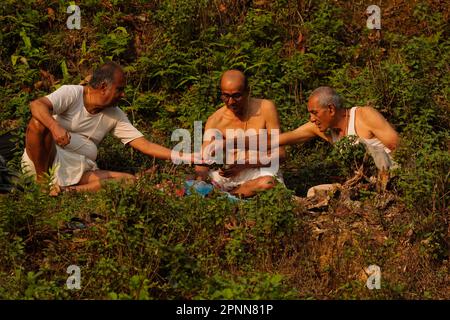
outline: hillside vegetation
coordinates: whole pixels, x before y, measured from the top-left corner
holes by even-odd
[[[155,187],[168,179],[181,186],[194,169],[150,159],[127,148],[110,136],[105,139],[99,151],[98,167],[135,173],[157,164],[159,169],[132,187],[110,183],[97,194],[64,194],[53,198],[23,178],[15,191],[0,195],[0,299],[450,299],[450,240],[449,187],[450,35],[448,2],[435,0],[377,1],[381,9],[381,30],[369,30],[366,26],[368,1],[214,0],[88,0],[78,4],[81,11],[81,30],[66,28],[68,1],[4,0],[0,5],[0,134],[13,132],[16,147],[7,165],[17,171],[24,146],[25,127],[30,117],[29,102],[66,84],[79,84],[100,64],[111,59],[121,64],[127,73],[126,99],[120,104],[131,120],[150,140],[171,147],[170,133],[177,128],[193,129],[194,121],[205,121],[220,105],[218,82],[222,71],[238,67],[248,75],[252,95],[275,101],[284,131],[294,129],[308,120],[306,104],[309,93],[318,86],[331,85],[341,94],[347,107],[369,105],[378,109],[397,129],[403,141],[395,156],[400,165],[385,192],[379,193],[370,178],[375,169],[372,161],[364,156],[364,151],[343,141],[341,150],[317,140],[288,148],[288,159],[282,166],[287,189],[280,186],[244,202],[230,202],[218,192],[207,198],[198,196],[178,197]],[[349,182],[359,167],[365,175],[327,198],[326,203],[316,204],[305,198],[307,189],[317,184]],[[367,289],[365,268],[373,264],[381,268],[381,289]],[[81,270],[81,290],[67,290],[68,266],[77,265]]]

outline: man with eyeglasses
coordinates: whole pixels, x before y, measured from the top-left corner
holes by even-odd
[[[273,102],[269,100],[250,97],[247,79],[240,70],[229,70],[224,72],[220,80],[221,98],[224,105],[208,118],[205,127],[205,133],[210,129],[218,131],[227,140],[235,140],[239,131],[246,133],[252,131],[257,135],[264,134],[269,145],[271,132],[279,132],[280,126],[277,110]],[[273,188],[277,181],[282,182],[282,178],[278,166],[269,165],[261,160],[258,155],[250,155],[248,150],[235,149],[236,160],[241,160],[225,166],[218,170],[212,170],[205,166],[196,166],[196,172],[199,178],[203,180],[210,178],[213,184],[224,191],[240,197],[250,197],[261,191]],[[277,164],[285,158],[284,148],[278,148]],[[213,142],[204,140],[203,150],[207,150],[208,145]],[[267,130],[267,136],[262,129]],[[256,161],[250,161],[251,156]]]

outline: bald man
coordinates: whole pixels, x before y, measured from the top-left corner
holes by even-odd
[[[214,129],[219,131],[225,139],[235,139],[236,137],[227,136],[227,129],[243,130],[244,132],[248,132],[253,129],[257,134],[262,134],[261,128],[268,130],[268,142],[270,138],[271,129],[280,130],[279,118],[277,111],[273,102],[269,100],[250,97],[247,79],[241,71],[237,70],[228,70],[222,75],[220,83],[221,93],[221,99],[224,105],[208,118],[205,127],[205,132],[210,129]],[[249,163],[248,154],[238,153],[246,157],[245,164],[239,164],[235,163],[229,166],[225,169],[215,170],[210,170],[204,166],[196,166],[196,170],[197,174],[200,179],[205,179],[209,177],[214,185],[227,192],[242,197],[249,197],[255,195],[257,192],[273,188],[278,180],[282,183],[282,178],[277,166],[271,166],[264,164],[259,159],[254,163]],[[278,149],[278,156],[277,161],[284,160],[284,148]],[[203,146],[204,151],[211,141],[204,141]]]
[[[279,140],[279,145],[289,145],[304,142],[315,137],[320,137],[325,140],[333,143],[345,136],[356,136],[359,142],[363,143],[372,156],[377,167],[381,171],[386,171],[393,167],[394,163],[392,157],[392,152],[397,148],[399,141],[399,137],[397,132],[387,120],[375,109],[371,107],[354,107],[350,109],[346,109],[342,107],[341,99],[334,89],[325,86],[318,88],[311,93],[308,102],[308,111],[310,114],[310,121],[296,129],[292,131],[281,134]]]

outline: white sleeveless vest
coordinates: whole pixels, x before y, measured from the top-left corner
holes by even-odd
[[[360,137],[357,134],[355,128],[355,116],[357,107],[352,107],[350,110],[350,115],[348,123],[347,136],[357,136],[358,138],[356,143],[362,142],[366,147],[369,153],[371,154],[378,169],[387,169],[392,168],[395,164],[392,158],[391,154],[391,150],[384,145],[378,138],[374,138],[368,139]],[[333,143],[339,140],[338,135],[331,129],[331,134]]]

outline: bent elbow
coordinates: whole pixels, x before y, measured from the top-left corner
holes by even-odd
[[[396,135],[396,136],[388,147],[391,151],[395,151],[398,147],[400,143],[400,139],[398,135]]]
[[[30,102],[29,105],[30,111],[33,116],[36,112],[36,100],[34,100]]]
[[[46,108],[44,104],[38,99],[34,100],[29,103],[30,111],[33,117],[35,117],[40,114],[40,113],[45,111]]]

